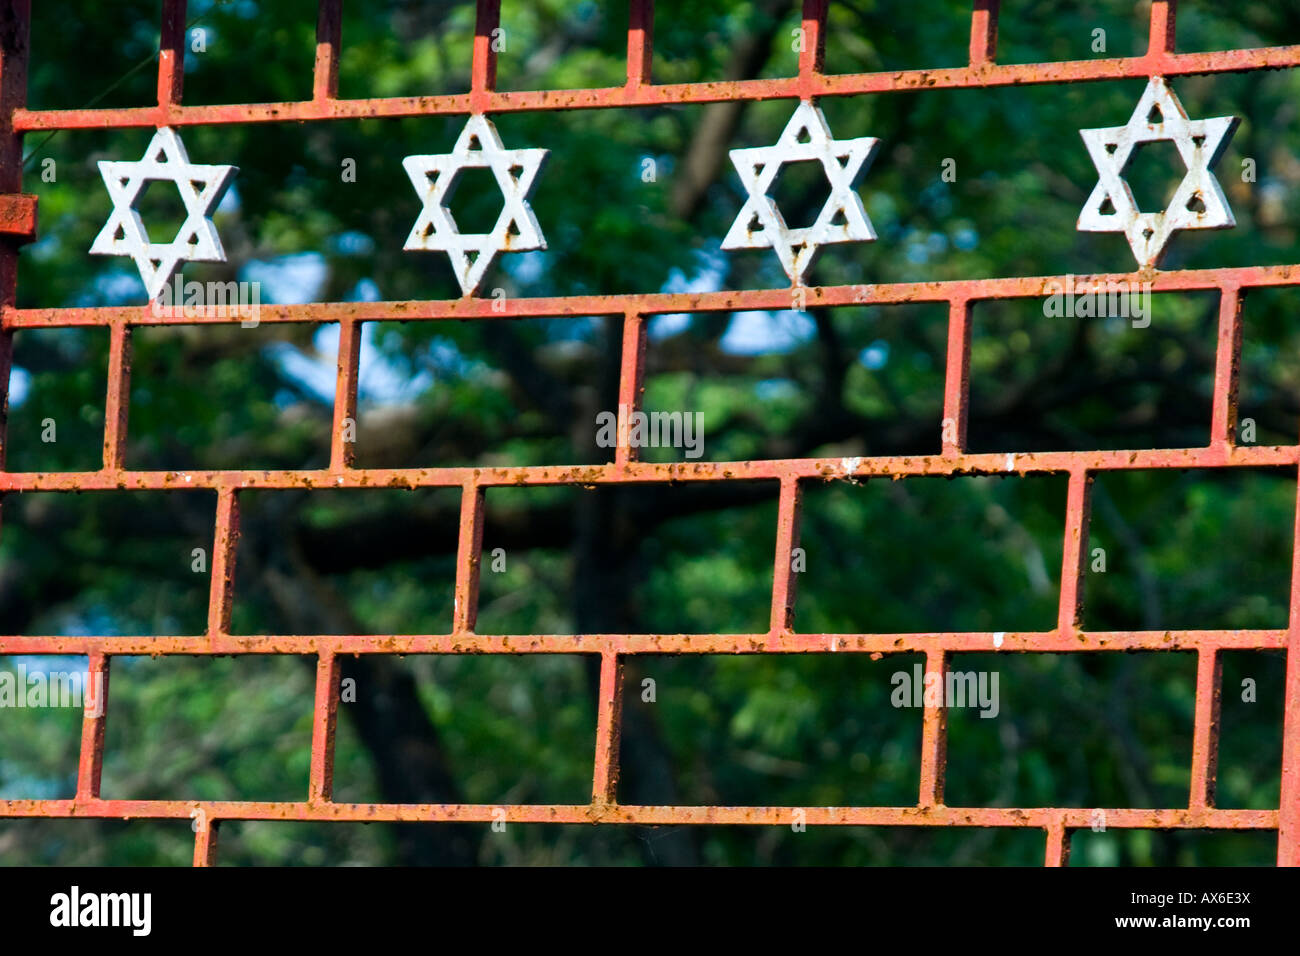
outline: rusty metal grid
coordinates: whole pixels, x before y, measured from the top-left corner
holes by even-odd
[[[1220,298],[1210,442],[1201,448],[974,455],[966,452],[971,308],[977,301],[1044,296],[1063,276],[807,288],[810,307],[932,301],[950,307],[943,416],[955,423],[937,456],[643,464],[623,433],[612,464],[579,467],[356,469],[342,427],[356,412],[359,347],[363,321],[426,321],[612,314],[624,317],[619,403],[636,409],[642,389],[646,323],[654,314],[787,308],[791,289],[492,300],[483,299],[262,306],[262,322],[338,322],[340,333],[330,464],[326,470],[135,472],[124,467],[133,327],[239,319],[211,316],[156,317],[148,307],[16,309],[17,246],[35,232],[34,200],[21,195],[22,134],[41,130],[176,126],[610,107],[829,96],[906,90],[1172,76],[1300,66],[1300,46],[1194,53],[1175,53],[1175,0],[1152,0],[1148,52],[1134,57],[1012,65],[995,63],[998,0],[973,0],[967,67],[841,75],[822,73],[827,0],[802,0],[805,43],[796,77],[657,86],[650,77],[654,0],[631,0],[625,86],[540,92],[497,92],[490,37],[499,20],[500,0],[478,0],[470,92],[456,95],[348,100],[336,96],[342,0],[320,0],[312,99],[292,103],[186,106],[182,102],[185,0],[163,0],[156,105],[124,109],[32,110],[24,108],[30,0],[7,0],[13,15],[0,24],[0,323],[0,374],[7,382],[14,329],[107,325],[111,338],[102,469],[87,473],[0,473],[0,492],[202,488],[218,493],[206,633],[190,636],[0,636],[0,654],[82,654],[105,681],[114,655],[299,654],[317,657],[310,776],[304,800],[289,802],[106,800],[99,791],[108,707],[83,718],[76,796],[72,799],[0,801],[0,817],[196,819],[195,865],[213,864],[222,820],[407,821],[492,821],[496,811],[520,823],[695,824],[791,824],[793,807],[629,806],[617,802],[622,661],[629,655],[676,653],[925,653],[927,674],[943,675],[955,653],[1183,650],[1198,653],[1191,784],[1185,809],[1105,809],[1108,827],[1277,830],[1279,865],[1300,865],[1300,561],[1292,561],[1289,628],[1280,630],[1191,630],[1092,632],[1081,630],[1081,589],[1092,477],[1102,470],[1298,466],[1300,445],[1239,447],[1234,443],[1242,297],[1251,288],[1300,285],[1299,265],[1117,274],[1077,281],[1150,282],[1152,292],[1213,290]],[[487,636],[475,632],[486,489],[499,486],[728,481],[779,480],[780,491],[769,630],[744,635],[614,634]],[[850,477],[1007,474],[1069,475],[1057,627],[1040,633],[993,633],[811,634],[793,630],[795,583],[790,552],[798,545],[801,484]],[[443,805],[341,804],[331,799],[341,654],[491,653],[600,654],[601,662],[592,800],[582,805]],[[431,487],[462,489],[453,629],[439,635],[232,635],[229,628],[239,527],[239,491],[252,488]],[[1214,801],[1222,651],[1287,648],[1281,793],[1277,810],[1220,810]],[[1093,810],[1073,808],[966,808],[944,804],[946,710],[928,701],[924,708],[918,798],[915,806],[802,807],[807,825],[1026,827],[1044,830],[1046,865],[1066,864],[1072,831],[1090,826]],[[1300,552],[1300,508],[1294,546]]]

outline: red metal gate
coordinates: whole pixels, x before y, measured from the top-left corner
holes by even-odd
[[[181,103],[185,0],[164,0],[156,105],[128,109],[30,110],[24,108],[30,0],[8,0],[0,28],[0,379],[8,382],[13,331],[33,327],[107,326],[112,334],[102,469],[92,473],[0,473],[0,492],[192,488],[214,489],[218,496],[207,631],[196,636],[0,636],[0,654],[87,655],[91,672],[107,675],[112,657],[122,655],[298,654],[318,658],[310,777],[305,800],[295,802],[103,800],[100,782],[108,707],[84,717],[76,796],[69,800],[0,800],[0,817],[196,818],[195,865],[213,863],[221,820],[491,821],[495,810],[518,822],[790,825],[793,807],[626,806],[616,802],[622,661],[627,655],[677,653],[924,653],[927,673],[943,675],[953,653],[992,650],[992,633],[812,634],[793,630],[794,584],[790,551],[798,544],[800,483],[848,476],[841,459],[643,464],[623,434],[613,464],[581,467],[356,469],[343,424],[355,417],[361,323],[618,314],[624,325],[619,404],[637,409],[642,387],[646,323],[655,314],[788,308],[791,289],[595,296],[262,306],[262,322],[338,322],[340,340],[330,465],[318,471],[133,472],[124,466],[133,327],[239,319],[155,316],[148,307],[16,309],[17,246],[35,233],[35,199],[21,194],[22,136],[30,131],[258,123],[752,100],[1213,73],[1300,66],[1300,46],[1201,53],[1174,53],[1174,0],[1152,0],[1149,51],[1136,57],[1009,65],[995,63],[998,0],[974,0],[967,67],[844,75],[822,73],[826,0],[803,0],[804,47],[796,77],[659,86],[650,77],[654,0],[631,0],[626,84],[615,88],[497,93],[491,36],[499,21],[500,0],[478,0],[470,92],[456,95],[349,100],[336,97],[342,0],[320,0],[312,100],[289,103],[191,106]],[[1239,447],[1234,443],[1242,297],[1251,288],[1300,285],[1300,265],[1094,276],[1100,283],[1150,281],[1152,292],[1214,290],[1221,297],[1210,443],[1198,448],[993,455],[966,453],[971,307],[979,301],[1044,296],[1064,276],[807,288],[806,305],[828,306],[917,302],[946,303],[950,309],[943,415],[953,423],[939,456],[867,458],[853,464],[853,476],[1064,473],[1069,479],[1058,621],[1052,631],[1002,634],[1002,652],[1196,651],[1198,659],[1191,787],[1186,809],[1105,809],[1107,827],[1278,830],[1278,863],[1300,865],[1300,562],[1293,561],[1289,629],[1090,632],[1079,627],[1091,479],[1102,470],[1298,466],[1300,447]],[[483,635],[475,633],[485,489],[497,486],[749,480],[778,479],[780,491],[770,626],[766,633],[739,635]],[[602,662],[591,803],[579,805],[375,805],[334,803],[332,785],[340,654],[599,653]],[[355,487],[460,487],[462,495],[453,628],[447,635],[235,636],[229,630],[241,491],[254,488]],[[1221,651],[1287,648],[1282,784],[1278,810],[1220,810],[1214,803]],[[1093,810],[1064,808],[962,808],[944,803],[946,715],[943,705],[927,702],[924,711],[918,801],[911,807],[801,807],[807,825],[1032,827],[1045,831],[1045,863],[1066,863],[1071,831],[1091,825]]]

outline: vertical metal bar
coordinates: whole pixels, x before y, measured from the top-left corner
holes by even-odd
[[[332,801],[335,751],[335,739],[340,688],[340,662],[333,649],[322,648],[317,662],[308,802],[313,803]]]
[[[1241,317],[1244,296],[1238,286],[1226,285],[1221,289],[1212,414],[1211,445],[1233,446],[1236,441],[1239,372],[1243,332]]]
[[[654,0],[630,0],[628,37],[627,42],[627,84],[630,89],[652,83],[653,29],[655,6]]]
[[[200,812],[198,816],[194,817],[195,845],[193,860],[193,867],[208,867],[215,866],[217,862],[217,851],[219,820],[212,820],[204,813]]]
[[[22,134],[13,130],[13,112],[26,104],[27,61],[29,46],[30,0],[10,0],[11,23],[0,33],[0,193],[20,193],[22,186]],[[12,361],[13,332],[4,329],[0,334],[0,461],[0,470],[4,470],[6,458],[10,376]],[[19,243],[16,238],[0,239],[0,307],[15,304]]]
[[[463,486],[457,556],[457,574],[454,593],[453,632],[459,634],[473,633],[477,620],[483,531],[484,527],[485,495],[482,487],[471,482]]]
[[[1282,772],[1279,813],[1278,864],[1286,866],[1300,866],[1300,629],[1295,622],[1300,615],[1300,608],[1293,597],[1291,612],[1293,622],[1288,633],[1288,646],[1284,698],[1284,718]]]
[[[622,464],[637,460],[639,456],[639,449],[631,444],[629,427],[632,413],[640,409],[644,390],[644,364],[646,345],[646,317],[634,311],[628,311],[624,317],[621,355],[617,436],[615,462]]]
[[[313,99],[318,102],[338,98],[338,72],[341,38],[342,0],[319,0],[316,33],[316,48],[313,79]]]
[[[996,56],[997,34],[1000,0],[975,0],[972,12],[969,54],[969,62],[972,67],[979,67],[993,62]]]
[[[927,650],[923,695],[924,709],[921,748],[919,806],[932,807],[942,805],[945,787],[947,710],[944,696],[949,653],[942,649]]]
[[[1082,619],[1084,575],[1087,561],[1092,479],[1086,470],[1070,472],[1067,496],[1059,608],[1057,627],[1062,634],[1080,628]]]
[[[495,89],[497,70],[497,54],[494,48],[500,19],[500,0],[477,0],[475,34],[472,54],[470,104],[473,112],[479,114],[486,113],[491,93]]]
[[[770,631],[773,636],[794,629],[794,607],[796,592],[796,572],[794,568],[794,549],[798,547],[800,532],[801,485],[796,476],[782,476],[778,506],[773,588],[770,621]]]
[[[1045,867],[1063,867],[1067,865],[1070,853],[1070,832],[1065,828],[1063,817],[1057,815],[1048,826],[1046,830]]]
[[[1176,0],[1152,0],[1151,6],[1148,57],[1158,62],[1166,56],[1175,52],[1175,42]]]
[[[157,91],[158,104],[165,112],[167,107],[179,105],[182,98],[184,70],[185,25],[187,6],[187,0],[164,0],[161,28]]]
[[[622,659],[616,652],[608,651],[602,654],[601,661],[593,784],[593,804],[599,806],[616,803],[619,771],[619,751],[624,673]]]
[[[355,440],[357,436],[357,397],[359,370],[359,352],[362,335],[362,322],[352,318],[340,320],[337,362],[336,389],[333,413],[330,471],[338,472],[351,467],[355,459]]]
[[[6,0],[4,29],[0,31],[0,192],[15,193],[21,191],[22,171],[22,134],[14,131],[13,112],[26,106],[30,21],[30,0]],[[12,276],[7,270],[0,276],[6,280],[0,287],[4,303],[9,305],[13,300]],[[4,260],[10,259],[10,252],[16,254],[16,248],[12,249],[6,244],[0,244]]]
[[[803,0],[801,29],[802,33],[799,62],[799,75],[802,80],[809,81],[824,68],[825,28],[827,12],[827,0]],[[813,92],[809,84],[803,98],[810,98]]]
[[[77,797],[78,802],[98,799],[100,794],[103,762],[109,683],[110,658],[98,650],[88,655],[86,689],[83,693],[83,722],[78,766]]]
[[[1287,659],[1284,695],[1284,716],[1279,813],[1278,865],[1300,866],[1300,480],[1297,489],[1287,649]]]
[[[953,299],[950,304],[946,362],[942,441],[943,456],[954,457],[963,453],[966,447],[968,411],[971,313],[972,305],[967,299]]]
[[[234,591],[236,552],[239,535],[239,512],[238,489],[223,487],[218,492],[211,571],[207,632],[210,639],[229,635]]]
[[[0,31],[0,193],[19,193],[22,185],[22,134],[14,131],[13,112],[26,104],[27,62],[29,48],[30,0],[8,0],[3,11],[5,21]],[[102,712],[89,718],[83,713],[81,752],[79,756],[77,794],[91,796],[98,793],[102,759],[103,731]],[[9,329],[0,332],[0,471],[4,471],[7,453],[7,430],[13,335]],[[12,306],[16,300],[16,290],[19,244],[16,238],[0,239],[0,307]],[[92,655],[87,677],[93,679],[93,668],[100,662],[100,672],[105,673],[102,656]],[[102,710],[102,685],[93,710]]]
[[[111,326],[103,453],[103,466],[105,471],[116,472],[125,467],[125,454],[130,390],[132,329],[122,321],[114,321]]]
[[[1215,806],[1215,798],[1220,720],[1222,658],[1218,648],[1202,646],[1198,653],[1198,663],[1189,808],[1195,810]]]

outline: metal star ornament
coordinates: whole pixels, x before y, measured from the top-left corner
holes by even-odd
[[[876,235],[855,186],[870,167],[879,139],[868,137],[839,141],[833,138],[821,109],[807,101],[801,101],[778,140],[773,146],[730,150],[730,157],[749,196],[720,246],[725,250],[773,248],[787,275],[798,285],[825,244],[874,240]],[[768,194],[785,164],[804,161],[820,161],[831,188],[829,195],[812,227],[789,229],[776,203]]]
[[[1122,127],[1079,130],[1100,178],[1078,218],[1078,231],[1124,232],[1139,265],[1157,267],[1174,232],[1187,229],[1225,229],[1236,225],[1222,189],[1211,171],[1221,156],[1240,119],[1230,116],[1191,121],[1163,77],[1152,77],[1128,123]],[[1142,143],[1173,141],[1187,171],[1165,210],[1145,213],[1138,208],[1129,185],[1123,177]]]
[[[505,149],[493,124],[481,114],[470,117],[450,154],[407,156],[402,163],[424,205],[406,241],[405,250],[445,251],[464,295],[473,295],[498,253],[547,249],[546,242],[527,197],[550,152],[545,149]],[[461,170],[469,168],[487,168],[493,173],[505,203],[490,233],[462,234],[447,206],[459,183]]]
[[[114,206],[108,219],[89,250],[92,255],[125,255],[133,258],[151,301],[157,298],[182,262],[224,262],[226,258],[216,227],[210,219],[239,168],[227,165],[198,165],[191,163],[179,137],[171,128],[159,127],[140,161],[101,161],[97,164]],[[152,242],[136,207],[149,181],[174,183],[185,206],[186,218],[171,243]]]

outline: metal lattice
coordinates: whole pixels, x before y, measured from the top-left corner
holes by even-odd
[[[791,289],[492,300],[483,299],[262,306],[262,322],[338,323],[340,332],[330,463],[325,470],[138,472],[125,467],[132,329],[140,326],[239,321],[221,316],[155,316],[148,307],[16,309],[17,246],[35,233],[35,200],[20,193],[23,134],[64,129],[147,128],[618,107],[782,98],[803,101],[839,95],[1201,74],[1300,66],[1300,46],[1176,54],[1173,0],[1152,0],[1148,52],[1133,57],[1011,65],[995,63],[998,0],[973,0],[968,66],[831,76],[822,71],[826,0],[803,0],[804,45],[796,77],[659,85],[650,76],[654,0],[631,0],[626,84],[612,88],[498,93],[491,36],[499,21],[499,0],[478,0],[469,93],[427,97],[341,99],[336,95],[342,0],[320,0],[312,99],[295,103],[190,106],[181,103],[185,0],[164,0],[156,105],[121,109],[31,110],[24,108],[30,0],[8,0],[0,27],[0,318],[0,380],[7,381],[15,329],[77,326],[109,328],[111,342],[102,469],[89,473],[0,473],[0,492],[199,488],[218,494],[206,633],[193,636],[0,636],[0,654],[83,655],[106,682],[111,658],[121,655],[311,655],[318,659],[309,782],[305,800],[290,802],[214,802],[103,799],[99,793],[108,706],[83,718],[76,796],[72,799],[0,801],[0,816],[198,819],[194,864],[212,863],[221,820],[406,821],[493,821],[496,806],[345,804],[332,800],[340,657],[349,654],[598,654],[602,659],[591,802],[579,805],[519,805],[500,807],[508,821],[544,823],[789,825],[791,807],[629,806],[617,802],[622,661],[631,654],[922,653],[927,675],[945,675],[951,654],[979,651],[1030,652],[1196,651],[1198,659],[1191,785],[1186,809],[1106,809],[1108,827],[1278,830],[1278,863],[1300,864],[1300,562],[1293,562],[1288,630],[1081,631],[1081,580],[1088,536],[1090,484],[1098,472],[1132,469],[1298,466],[1300,446],[1239,447],[1234,443],[1242,295],[1251,288],[1300,285],[1300,265],[1097,275],[1098,284],[1149,281],[1152,292],[1215,291],[1220,299],[1210,442],[1205,448],[972,455],[966,451],[971,308],[977,301],[1044,296],[1063,276],[806,288],[806,306],[946,302],[949,313],[943,416],[953,424],[936,456],[644,464],[622,433],[613,463],[581,467],[356,469],[343,426],[356,415],[359,346],[363,322],[622,315],[623,335],[619,403],[628,410],[640,407],[647,318],[665,313],[784,309],[790,306]],[[475,632],[486,489],[499,486],[742,481],[776,479],[780,489],[770,626],[765,633],[733,635],[612,634],[488,636]],[[813,634],[793,630],[795,591],[791,552],[798,544],[801,482],[849,477],[1055,473],[1069,476],[1059,610],[1053,630],[1022,633]],[[459,487],[461,498],[453,628],[438,635],[235,635],[229,632],[241,492],[250,489],[391,487]],[[1275,810],[1220,810],[1214,800],[1222,651],[1287,649],[1281,806]],[[1092,810],[1063,808],[963,808],[944,803],[946,710],[927,701],[923,719],[918,799],[914,806],[802,807],[807,825],[1030,827],[1045,831],[1047,865],[1066,862],[1071,831],[1090,826]]]

